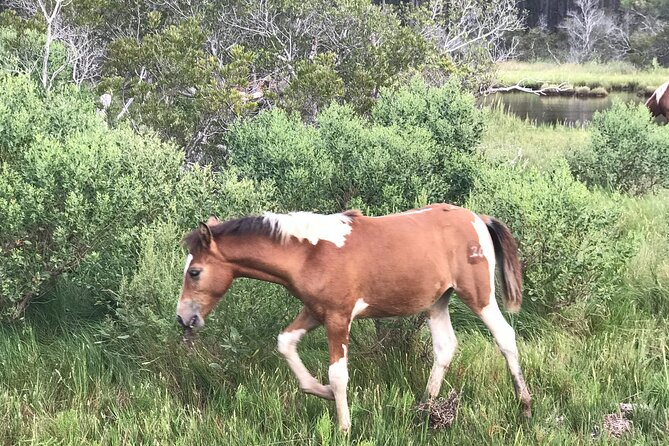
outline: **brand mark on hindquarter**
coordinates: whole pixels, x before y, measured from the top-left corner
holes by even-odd
[[[475,264],[481,262],[485,257],[483,250],[480,244],[476,241],[469,241],[468,244],[468,263]]]

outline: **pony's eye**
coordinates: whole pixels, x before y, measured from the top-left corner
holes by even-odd
[[[189,270],[188,273],[191,278],[198,278],[200,274],[201,270]]]

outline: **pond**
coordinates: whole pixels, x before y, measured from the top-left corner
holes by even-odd
[[[611,105],[614,99],[626,102],[632,101],[636,103],[645,103],[646,97],[638,96],[633,92],[614,92],[603,98],[567,96],[538,96],[533,94],[520,92],[512,92],[510,93],[495,93],[480,100],[481,104],[508,111],[524,119],[526,118],[539,124],[546,123],[550,124],[583,125],[591,121],[594,113],[598,111],[608,109]]]

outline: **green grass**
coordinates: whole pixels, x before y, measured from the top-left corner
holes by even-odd
[[[546,168],[555,161],[586,146],[590,140],[590,133],[586,128],[558,125],[542,124],[538,125],[530,121],[521,119],[511,113],[498,109],[487,108],[485,112],[487,125],[480,146],[480,150],[487,158],[498,161],[519,162]]]
[[[519,333],[519,345],[526,376],[534,398],[534,416],[528,423],[521,418],[504,361],[489,336],[458,302],[451,308],[460,347],[444,382],[443,395],[452,388],[462,392],[457,421],[451,429],[433,432],[413,408],[422,395],[430,367],[430,348],[424,327],[411,348],[376,349],[371,322],[356,322],[351,347],[349,395],[354,426],[349,438],[337,433],[334,404],[300,393],[289,369],[274,350],[275,333],[249,326],[238,342],[261,346],[245,353],[232,354],[212,332],[205,331],[193,352],[180,345],[177,329],[163,342],[156,338],[127,338],[105,322],[50,326],[45,332],[30,324],[0,328],[0,430],[0,444],[257,444],[355,444],[378,445],[455,444],[590,444],[593,430],[600,429],[605,414],[616,412],[619,402],[633,402],[640,408],[633,416],[635,431],[627,440],[636,444],[658,444],[669,428],[669,334],[665,325],[628,305],[610,317],[612,322],[586,337],[571,333],[558,323],[540,320],[523,313],[512,320]],[[323,331],[319,329],[303,341],[300,351],[308,367],[322,380],[326,377],[327,356]],[[229,318],[222,312],[215,324],[224,326]],[[608,444],[605,434],[595,439],[594,444]],[[276,301],[280,305],[285,297],[281,292]],[[541,323],[546,329],[532,329]]]
[[[513,85],[517,83],[537,88],[545,83],[558,84],[563,82],[576,87],[581,86],[587,86],[591,88],[602,87],[609,91],[616,90],[642,91],[647,87],[657,87],[669,79],[669,68],[661,68],[640,70],[629,64],[623,63],[617,63],[599,64],[595,63],[579,64],[562,64],[535,62],[515,62],[505,62],[498,65],[498,73],[499,83],[504,86]]]

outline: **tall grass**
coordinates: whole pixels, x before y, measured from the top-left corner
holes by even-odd
[[[608,90],[643,90],[647,87],[658,87],[669,79],[669,68],[639,69],[630,64],[621,62],[601,64],[596,63],[576,64],[559,64],[544,62],[521,62],[514,61],[498,64],[498,70],[499,82],[503,85],[512,85],[519,83],[531,87],[538,87],[545,83],[558,84],[563,82],[574,86],[603,87]]]
[[[529,120],[524,120],[498,106],[486,109],[485,113],[486,127],[479,149],[487,158],[497,161],[507,161],[515,163],[525,163],[539,167],[548,168],[555,161],[586,146],[590,140],[590,132],[584,127],[546,124],[538,124]]]
[[[443,394],[453,388],[462,393],[457,420],[449,430],[432,432],[413,408],[422,396],[430,368],[430,348],[425,328],[421,328],[416,348],[406,349],[388,345],[381,349],[373,341],[373,324],[363,321],[355,322],[351,348],[349,397],[352,408],[353,430],[348,438],[338,433],[333,403],[301,394],[288,367],[274,351],[275,333],[254,327],[256,349],[236,354],[225,348],[223,340],[205,331],[192,352],[180,344],[177,329],[168,341],[137,337],[126,338],[103,321],[67,321],[55,314],[61,322],[44,331],[34,323],[0,328],[0,434],[0,444],[240,444],[354,444],[387,445],[426,444],[606,444],[610,442],[602,427],[604,415],[616,412],[620,402],[635,403],[634,432],[625,438],[637,444],[657,444],[666,437],[669,426],[669,335],[665,324],[626,304],[620,319],[607,323],[595,334],[586,337],[554,324],[551,330],[526,330],[521,326],[548,323],[521,317],[510,319],[520,333],[519,344],[525,373],[534,398],[534,416],[528,423],[521,418],[504,360],[487,332],[457,303],[451,308],[460,347],[445,379]],[[306,365],[322,380],[326,379],[327,357],[324,333],[318,329],[299,346]],[[235,316],[221,313],[217,324],[223,325]],[[243,296],[232,293],[228,310]],[[278,304],[285,296],[275,289]]]

